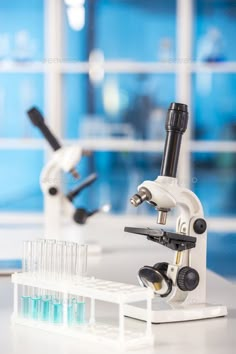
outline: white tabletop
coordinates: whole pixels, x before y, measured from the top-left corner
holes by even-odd
[[[224,304],[228,306],[229,314],[227,318],[223,318],[182,323],[153,325],[155,340],[155,346],[149,348],[137,350],[137,352],[144,353],[158,353],[167,354],[191,353],[206,354],[210,353],[214,354],[223,353],[232,354],[236,352],[236,286],[231,283],[208,271],[208,301]],[[10,317],[12,310],[12,298],[13,292],[9,277],[0,277],[0,354],[44,354],[48,353],[67,354],[106,353],[104,347],[94,346],[90,343],[82,344],[75,339],[24,327],[18,326],[12,328],[10,324]],[[107,252],[100,257],[96,257],[89,260],[89,275],[93,275],[100,278],[129,283],[136,283],[136,274],[138,269],[145,264],[153,264],[158,261],[165,260],[168,253],[159,248],[148,249],[144,251],[136,249],[132,251],[131,248],[122,251],[121,249]],[[108,312],[104,306],[99,309],[105,319]],[[138,321],[129,319],[135,327]],[[113,316],[116,314],[109,310],[109,316]]]

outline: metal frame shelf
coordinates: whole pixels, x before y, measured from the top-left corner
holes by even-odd
[[[66,139],[62,140],[65,145],[76,144],[80,144],[83,148],[95,151],[115,151],[119,152],[123,151],[134,152],[163,152],[164,141],[146,140],[123,139],[119,138],[109,138],[83,139]],[[192,140],[185,146],[187,150],[192,153],[196,152],[213,153],[236,153],[236,141],[230,141]],[[40,139],[0,138],[0,149],[3,150],[25,150],[23,149],[36,150],[47,149],[47,144],[44,140]]]

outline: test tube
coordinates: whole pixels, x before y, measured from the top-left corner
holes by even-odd
[[[86,276],[87,268],[87,257],[88,245],[84,244],[77,244],[76,251],[76,269],[75,271],[76,277],[82,277]]]
[[[31,264],[32,250],[32,243],[29,241],[24,241],[23,246],[23,250],[22,269],[23,273],[29,273],[30,271]],[[21,299],[22,312],[22,316],[25,318],[28,318],[30,313],[30,289],[29,287],[24,285]]]
[[[51,299],[49,295],[47,290],[43,289],[41,289],[41,299],[40,304],[41,302],[40,311],[40,319],[43,321],[49,321],[50,317],[50,303]],[[45,239],[40,239],[42,240],[38,240],[41,242],[41,246],[39,249],[40,252],[39,257],[39,275],[40,279],[44,279],[46,275],[47,257],[47,243]]]
[[[76,268],[76,248],[77,244],[73,242],[66,242],[66,251],[65,258],[66,256],[65,263],[65,276],[67,280],[71,280],[75,274]]]
[[[71,295],[70,295],[68,300],[67,309],[67,321],[69,326],[73,324],[74,323],[75,315],[75,298]]]
[[[41,274],[42,268],[42,240],[35,240],[37,241],[32,241],[32,248],[31,269],[31,273],[33,277],[37,277]],[[37,287],[36,287],[32,289],[31,302],[31,313],[32,319],[36,320],[40,319],[41,307],[41,290]]]
[[[46,279],[47,280],[53,280],[54,278],[54,272],[55,254],[54,256],[55,250],[55,243],[56,241],[52,239],[45,239],[44,242],[43,248],[43,252],[42,271],[42,278]],[[55,292],[47,290],[44,290],[43,293],[41,301],[41,320],[44,321],[50,321],[52,317],[52,303],[55,293]]]
[[[65,250],[66,246],[65,242],[57,241],[56,241],[54,245],[53,264],[53,278],[61,281],[65,272],[64,267],[65,269]],[[59,324],[63,322],[63,298],[61,293],[55,293],[53,297],[52,304],[52,319],[53,323]]]
[[[76,255],[77,247],[76,249],[77,244],[73,242],[68,242],[66,243],[65,264],[65,279],[70,280],[72,280],[75,274],[76,268]],[[68,297],[67,310],[67,319],[68,325],[72,325],[74,323],[75,319],[75,296],[74,296],[70,294]]]
[[[45,278],[53,279],[54,271],[55,267],[54,269],[55,255],[54,257],[55,249],[55,245],[56,241],[54,240],[48,239],[46,240],[45,249]]]
[[[87,245],[79,245],[78,243],[77,247],[76,256],[76,277],[80,278],[85,276],[87,271]],[[85,301],[84,297],[79,296],[76,300],[76,320],[77,324],[83,324],[85,321]]]

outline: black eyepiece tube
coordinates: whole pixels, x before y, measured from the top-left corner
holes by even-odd
[[[41,113],[36,107],[32,107],[31,109],[27,111],[28,116],[34,126],[35,125],[39,129],[54,151],[55,151],[61,148],[61,146],[57,139],[56,138],[49,129],[47,125],[45,124],[44,119]]]
[[[188,106],[184,104],[178,103],[171,103],[168,111],[165,126],[166,132],[167,132],[163,157],[162,162],[161,171],[160,175],[163,176],[176,177],[179,157],[180,150],[182,138],[183,133],[187,130],[188,116]]]

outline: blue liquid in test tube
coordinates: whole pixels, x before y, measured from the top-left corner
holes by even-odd
[[[77,304],[76,318],[76,322],[79,324],[83,324],[85,321],[85,302],[83,301],[78,301]]]
[[[22,303],[22,315],[24,318],[28,318],[30,314],[30,296],[23,296],[21,297]]]
[[[50,312],[51,298],[47,296],[43,296],[45,297],[42,297],[41,302],[41,319],[44,321],[49,321],[50,317]]]
[[[73,301],[69,301],[68,303],[67,312],[68,325],[72,325],[74,321],[74,303]]]
[[[41,297],[34,295],[36,296],[31,297],[31,313],[32,319],[37,320],[40,318],[41,298]]]
[[[52,303],[53,309],[53,323],[60,324],[58,323],[62,323],[63,319],[63,306],[62,302],[61,302],[57,300],[56,300]]]

